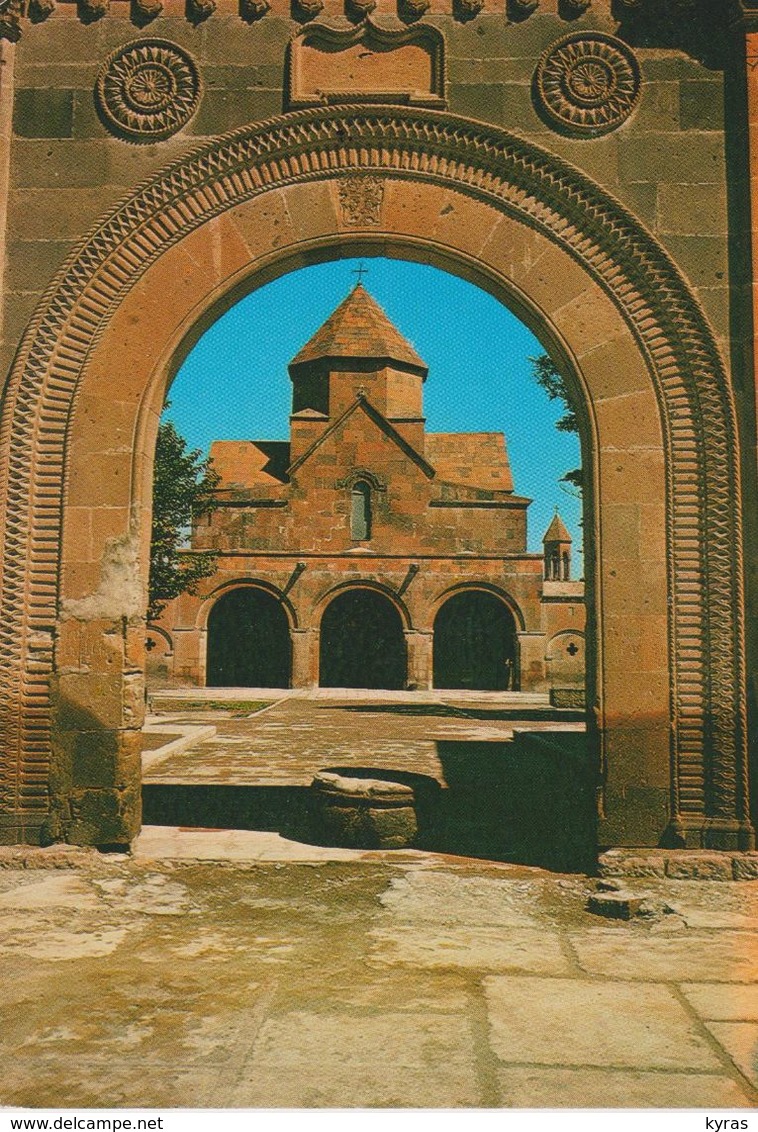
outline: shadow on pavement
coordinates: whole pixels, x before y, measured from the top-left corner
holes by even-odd
[[[567,732],[526,732],[507,742],[438,741],[436,745],[445,780],[444,786],[424,774],[367,767],[323,767],[350,777],[375,777],[412,786],[419,831],[415,847],[436,852],[537,866],[560,871],[592,871],[596,858],[595,769],[586,734]],[[291,840],[320,845],[331,844],[319,826],[310,788],[301,786],[247,786],[147,784],[143,788],[144,821],[150,825],[271,831]]]
[[[485,720],[521,720],[555,722],[559,720],[567,722],[585,722],[586,712],[582,710],[547,707],[524,706],[505,708],[490,708],[483,707],[469,708],[443,704],[383,704],[337,705],[325,703],[317,705],[321,710],[334,710],[338,708],[345,711],[372,714],[384,713],[393,715]]]

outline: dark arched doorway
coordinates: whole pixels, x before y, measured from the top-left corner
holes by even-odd
[[[459,593],[448,599],[438,611],[434,624],[433,653],[433,682],[435,687],[484,690],[504,690],[517,688],[516,653],[516,628],[513,616],[505,603],[495,595],[484,591],[471,590]]]
[[[282,604],[273,595],[255,588],[245,587],[230,591],[218,600],[211,611],[208,622],[207,665],[207,686],[287,688],[291,681],[291,645],[288,620]]]
[[[406,686],[407,654],[402,622],[397,609],[388,598],[373,590],[355,589],[340,594],[329,604],[322,618],[320,638],[320,685],[324,687],[347,687],[389,689],[402,689]]]

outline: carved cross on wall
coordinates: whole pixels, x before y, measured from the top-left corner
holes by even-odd
[[[573,657],[573,656],[577,654],[579,650],[578,646],[572,641],[567,647],[567,651],[569,655]]]

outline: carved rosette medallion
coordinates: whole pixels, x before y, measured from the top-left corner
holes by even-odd
[[[546,117],[561,130],[580,136],[595,136],[614,130],[630,116],[637,104],[640,94],[640,74],[636,58],[623,42],[613,37],[599,33],[576,32],[566,37],[551,46],[542,56],[535,72],[536,98]]]
[[[196,110],[200,99],[201,87],[199,72],[192,57],[174,44],[157,39],[139,41],[123,47],[112,54],[101,69],[96,85],[96,96],[105,123],[113,132],[130,140],[145,143],[161,140],[174,134],[188,122]]]
[[[381,207],[384,195],[384,184],[380,178],[366,175],[347,176],[339,181],[338,188],[340,205],[343,222],[347,225],[357,227],[365,227],[379,224],[381,217]]]

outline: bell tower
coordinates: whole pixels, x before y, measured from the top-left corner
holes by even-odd
[[[543,537],[544,559],[544,579],[550,581],[571,581],[571,553],[572,539],[568,530],[562,520],[556,507],[555,514]]]
[[[423,388],[428,372],[427,366],[359,281],[327,320],[299,352],[288,367],[293,386],[292,427],[293,460],[317,438],[318,434],[350,407],[358,397],[365,397],[412,445],[423,447]]]

